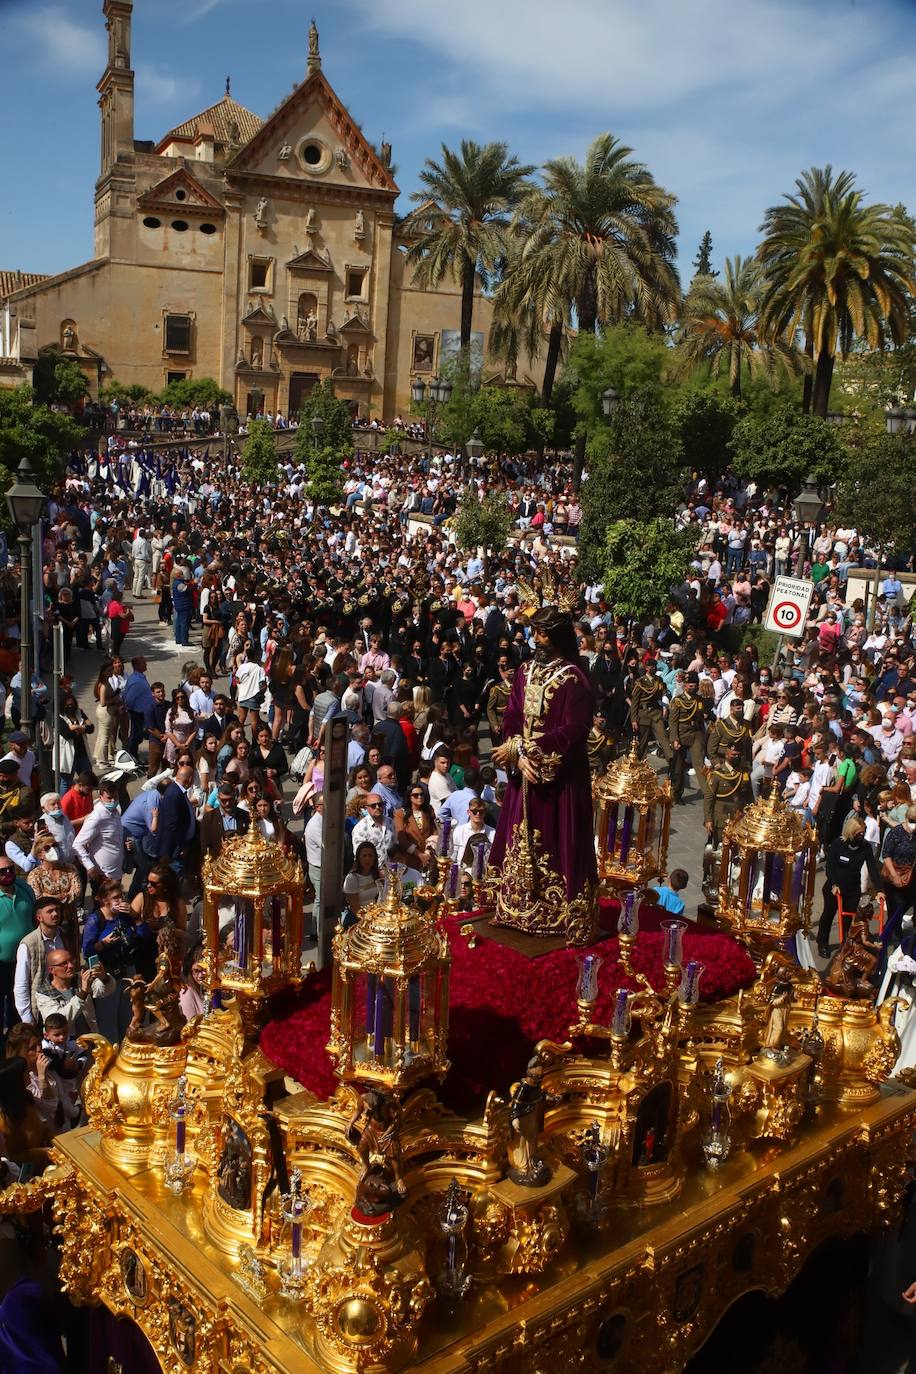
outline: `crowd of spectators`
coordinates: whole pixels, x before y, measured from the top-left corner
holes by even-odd
[[[200,875],[203,858],[249,828],[301,855],[317,903],[322,879],[324,723],[341,712],[349,722],[345,900],[347,921],[381,893],[385,865],[395,860],[415,882],[447,856],[458,903],[470,910],[496,824],[505,780],[490,760],[518,667],[532,651],[519,588],[549,566],[574,581],[582,508],[563,460],[482,459],[470,468],[458,455],[354,455],[340,507],[313,509],[294,465],[282,467],[277,487],[255,490],[220,444],[208,456],[175,450],[168,481],[161,470],[144,486],[141,464],[78,459],[50,502],[43,550],[44,648],[33,681],[31,728],[47,732],[47,640],[54,622],[64,627],[66,654],[92,649],[96,679],[85,711],[64,677],[60,737],[51,743],[62,777],[59,795],[42,783],[22,720],[14,600],[8,596],[6,638],[0,642],[0,697],[8,728],[0,768],[0,1008],[9,1061],[0,1075],[0,1125],[12,1165],[32,1167],[53,1136],[80,1118],[81,1033],[98,1029],[115,1041],[125,1032],[130,978],[152,976],[158,931],[173,924],[187,942],[185,1014],[201,1011]],[[576,639],[595,694],[591,762],[600,770],[633,739],[669,762],[677,800],[695,800],[697,850],[717,844],[720,808],[774,787],[816,827],[822,854],[824,892],[816,944],[827,952],[838,907],[848,912],[870,888],[886,898],[885,946],[895,946],[916,894],[916,677],[908,585],[894,570],[881,574],[877,605],[869,609],[852,574],[873,565],[873,553],[857,531],[824,524],[802,531],[781,492],[757,491],[726,478],[714,491],[697,479],[684,494],[679,523],[697,528],[697,554],[688,576],[653,622],[637,625],[616,614],[599,583],[583,588]],[[774,579],[801,557],[815,590],[805,633],[775,661],[756,632]],[[506,492],[516,531],[505,550],[461,550],[452,540],[453,515],[465,483]],[[153,673],[134,640],[136,606],[152,599],[175,671]],[[677,869],[660,896],[682,910],[687,873]]]

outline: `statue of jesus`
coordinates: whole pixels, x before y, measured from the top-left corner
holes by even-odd
[[[588,745],[594,702],[589,682],[579,663],[571,616],[558,605],[548,605],[536,612],[531,620],[535,641],[534,657],[517,671],[503,720],[503,743],[492,753],[495,766],[505,768],[510,778],[490,856],[490,867],[501,874],[496,889],[494,924],[509,926],[540,937],[564,935],[570,944],[586,944],[594,935],[596,868]]]

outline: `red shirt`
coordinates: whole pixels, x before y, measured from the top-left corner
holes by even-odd
[[[61,808],[70,821],[74,824],[85,817],[92,811],[94,803],[91,791],[84,795],[77,791],[72,785],[64,794],[61,799]]]
[[[413,722],[402,717],[398,722],[405,737],[411,763],[413,768],[417,768],[419,761],[419,749],[416,730]]]

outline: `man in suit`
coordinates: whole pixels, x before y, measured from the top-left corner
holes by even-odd
[[[231,783],[224,781],[218,787],[218,806],[216,810],[206,812],[201,823],[201,847],[204,854],[215,858],[220,854],[224,841],[228,838],[246,833],[250,822],[249,813],[237,806],[236,790]]]
[[[183,765],[177,769],[174,780],[167,784],[160,798],[156,836],[156,855],[159,860],[170,862],[176,870],[181,871],[186,850],[193,838],[196,826],[196,819],[187,795],[193,779],[194,771],[192,765]]]

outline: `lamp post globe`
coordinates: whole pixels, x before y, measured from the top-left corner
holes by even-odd
[[[802,524],[809,523],[814,524],[819,520],[824,510],[824,504],[819,493],[817,481],[810,473],[803,482],[802,490],[793,502],[793,508],[797,521]]]
[[[35,485],[34,476],[27,457],[23,456],[17,469],[16,479],[6,494],[7,505],[12,519],[19,533],[31,536],[31,530],[41,517],[45,503],[45,494]]]
[[[485,445],[479,434],[479,430],[475,428],[475,430],[471,437],[467,440],[465,447],[468,456],[472,461],[480,457],[484,453]]]
[[[320,415],[316,414],[311,417],[310,422],[314,438],[317,443],[324,426],[324,418]]]
[[[438,400],[439,404],[446,405],[450,401],[453,390],[453,383],[447,378],[441,378],[439,381],[439,393]]]
[[[620,396],[617,390],[610,385],[602,394],[601,400],[603,413],[606,417],[611,417],[618,407],[620,403]]]
[[[421,405],[424,403],[426,395],[426,385],[422,378],[416,377],[411,384],[411,398],[414,404]]]

